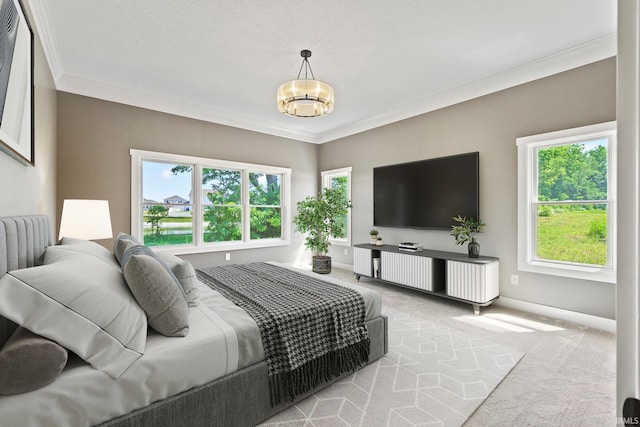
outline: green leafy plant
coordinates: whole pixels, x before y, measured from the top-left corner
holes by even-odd
[[[168,216],[168,209],[163,206],[156,205],[149,208],[145,214],[145,221],[151,225],[152,234],[156,236],[160,236],[160,222]]]
[[[369,234],[372,236],[377,236],[379,234],[378,230],[374,229],[372,229]]]
[[[314,251],[321,256],[327,253],[330,245],[330,237],[339,238],[345,237],[345,231],[344,224],[341,218],[348,213],[351,203],[344,195],[344,191],[337,188],[325,188],[315,197],[308,197],[297,203],[297,214],[293,219],[296,231],[306,234],[305,246]]]
[[[591,222],[587,236],[594,239],[601,240],[605,240],[607,236],[606,221],[606,217],[600,220]]]
[[[457,245],[463,245],[464,243],[471,242],[474,237],[475,233],[480,233],[485,225],[481,220],[476,220],[472,218],[467,218],[459,215],[453,218],[456,224],[452,225],[452,229],[451,233],[454,237]]]

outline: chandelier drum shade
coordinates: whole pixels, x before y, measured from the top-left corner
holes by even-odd
[[[307,50],[302,50],[300,54],[304,58],[297,78],[280,85],[277,91],[277,104],[279,111],[285,114],[296,117],[318,117],[331,113],[334,108],[334,91],[332,87],[326,83],[315,79],[308,60],[311,55],[311,51]],[[300,78],[304,68],[304,79]],[[310,72],[311,79],[307,78]]]

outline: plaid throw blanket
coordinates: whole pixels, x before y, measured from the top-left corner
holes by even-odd
[[[295,396],[306,392],[318,385],[344,373],[353,371],[368,361],[369,353],[369,339],[364,325],[365,309],[363,297],[354,290],[287,269],[264,263],[253,263],[240,265],[228,265],[197,270],[197,275],[200,280],[247,311],[257,323],[260,329],[269,373],[272,407],[286,399],[293,400]]]

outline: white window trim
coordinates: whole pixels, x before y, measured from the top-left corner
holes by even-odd
[[[348,181],[347,196],[350,201],[351,197],[352,180],[351,182],[352,167],[343,167],[345,168],[334,169],[321,172],[322,188],[329,188],[332,177],[347,176]],[[346,237],[342,239],[337,239],[333,238],[329,239],[330,243],[337,246],[346,246],[350,247],[352,244],[352,224],[351,217],[352,213],[350,207],[347,214],[347,225],[348,223]]]
[[[248,181],[244,175],[252,172],[282,174],[283,178],[281,183],[282,235],[281,239],[269,239],[251,240],[248,221],[243,221],[243,241],[225,242],[213,242],[199,243],[202,232],[201,220],[194,220],[194,231],[193,245],[171,245],[154,247],[154,250],[179,254],[214,252],[282,246],[290,245],[291,233],[291,169],[287,168],[198,157],[134,149],[130,149],[131,163],[131,234],[142,240],[143,225],[142,216],[142,161],[155,161],[195,165],[192,175],[192,189],[194,196],[192,202],[193,212],[199,215],[202,210],[202,202],[201,197],[195,197],[196,191],[201,189],[202,167],[241,170],[243,174],[242,184],[243,188],[243,206],[248,207]],[[243,209],[243,215],[249,216],[248,209]]]
[[[616,283],[616,246],[615,242],[616,232],[616,138],[616,121],[577,128],[524,137],[516,139],[518,155],[518,270],[595,281]],[[540,147],[565,144],[582,140],[589,140],[598,138],[609,138],[609,145],[607,149],[608,159],[608,190],[607,229],[608,236],[607,253],[608,266],[599,267],[595,266],[586,266],[575,263],[554,262],[535,259],[535,231],[536,224],[533,210],[535,195],[532,183],[536,179],[537,169],[536,149]]]

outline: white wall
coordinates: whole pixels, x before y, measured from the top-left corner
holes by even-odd
[[[639,363],[640,327],[639,323],[640,309],[640,225],[638,221],[640,217],[640,118],[640,24],[637,20],[640,16],[640,0],[618,0],[618,141],[619,147],[618,184],[618,227],[619,233],[618,240],[617,326],[617,406],[618,416],[622,416],[623,403],[627,397],[640,398],[640,380]]]
[[[34,27],[34,116],[35,166],[26,166],[0,150],[0,216],[5,216],[31,214],[48,214],[52,220],[55,218],[56,180],[56,93],[53,81],[44,55],[39,37]],[[30,12],[27,8],[27,16],[31,17]]]

